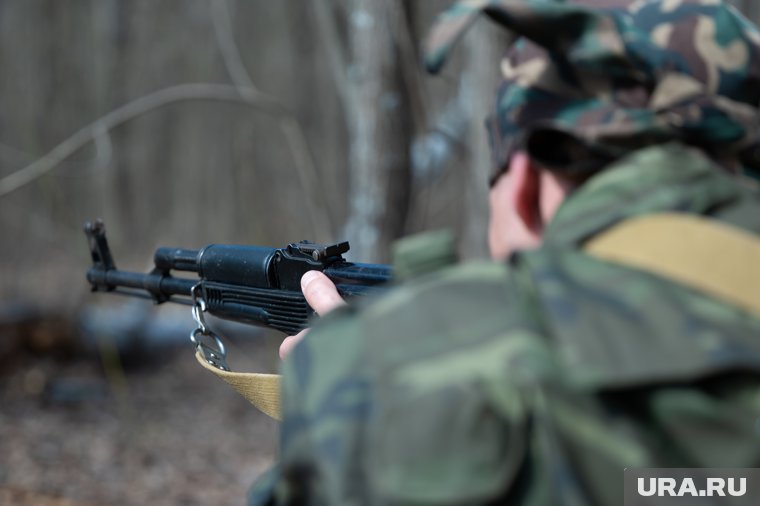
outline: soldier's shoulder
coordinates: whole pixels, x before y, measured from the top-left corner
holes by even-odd
[[[352,368],[351,363],[365,371],[388,371],[409,366],[435,369],[442,358],[464,365],[470,363],[482,369],[483,358],[519,354],[526,350],[542,347],[544,340],[540,334],[540,315],[532,302],[531,290],[516,270],[504,263],[478,261],[449,266],[405,282],[379,295],[329,315],[315,327],[310,344],[312,357],[321,356],[335,367]],[[453,363],[445,366],[451,372]]]
[[[504,325],[522,313],[515,307],[521,291],[517,286],[521,283],[513,269],[503,263],[483,261],[473,261],[450,266],[405,282],[365,305],[357,314],[365,324],[370,326],[383,325],[389,334],[416,333],[452,334],[465,330],[469,333],[488,333],[487,327]]]
[[[504,297],[511,280],[511,270],[506,264],[487,261],[472,261],[447,266],[436,271],[405,280],[361,307],[365,317],[376,318],[420,304],[439,307],[448,304],[459,305],[471,302],[489,303],[497,303]],[[460,300],[468,296],[474,297],[474,300]]]

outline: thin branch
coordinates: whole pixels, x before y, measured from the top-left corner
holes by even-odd
[[[290,148],[299,182],[309,208],[309,215],[316,233],[324,238],[331,237],[333,229],[331,217],[333,216],[332,207],[325,183],[318,175],[316,164],[309,148],[307,139],[303,129],[293,114],[282,105],[283,113],[280,118],[279,125]],[[234,39],[232,24],[226,0],[214,0],[211,5],[214,30],[218,46],[230,78],[243,96],[250,93],[259,93],[243,63],[240,51]],[[314,192],[318,190],[322,198],[322,208],[326,212],[320,212],[314,200]]]
[[[389,30],[394,38],[401,62],[401,70],[407,89],[413,117],[418,129],[424,132],[429,126],[429,112],[430,108],[424,92],[424,85],[420,75],[421,66],[412,35],[412,27],[404,5],[399,2],[389,2],[388,7],[390,12],[388,16]]]
[[[89,176],[91,172],[100,170],[111,161],[112,156],[111,142],[109,133],[106,131],[94,139],[96,146],[96,159],[89,161],[79,161],[63,162],[60,164],[70,164],[75,167],[80,167],[86,165],[91,165],[85,173],[79,173],[73,176],[68,174],[60,177],[72,177],[79,178]],[[0,143],[0,161],[15,165],[27,165],[39,158],[39,155],[30,153],[4,143]],[[107,146],[108,151],[101,151],[103,146]]]
[[[327,0],[318,0],[311,4],[314,9],[319,33],[323,39],[328,62],[335,86],[347,112],[351,115],[355,109],[356,94],[355,87],[350,84],[348,77],[349,58],[346,50],[338,35],[338,31],[331,7],[331,3]]]
[[[232,24],[227,6],[227,0],[214,0],[212,3],[212,18],[215,37],[226,68],[233,82],[236,86],[245,87],[252,89],[256,89],[250,76],[243,63],[241,55],[233,36]]]
[[[64,160],[92,141],[95,137],[149,111],[177,102],[199,100],[241,102],[272,116],[281,117],[288,115],[279,102],[255,90],[248,90],[245,95],[241,94],[239,87],[207,83],[193,83],[168,87],[136,99],[114,110],[78,131],[53,148],[50,152],[19,170],[0,179],[0,198],[30,183],[48,173]]]
[[[304,193],[314,199],[308,188],[318,188],[322,182],[316,177],[316,170],[303,130],[291,112],[278,100],[257,90],[252,84],[243,66],[234,42],[224,35],[224,30],[215,30],[228,71],[235,82],[234,86],[210,83],[190,83],[168,87],[136,99],[108,113],[61,142],[46,154],[16,171],[0,179],[0,197],[23,187],[50,172],[62,162],[93,140],[100,140],[98,147],[110,150],[110,140],[107,136],[108,132],[118,126],[152,110],[177,102],[203,100],[237,102],[244,103],[278,119],[278,123],[290,148]],[[328,217],[322,213],[310,212],[315,229],[327,238],[333,231]],[[229,17],[223,0],[215,0],[215,27]],[[325,209],[329,209],[327,194],[322,192],[325,197]],[[218,5],[222,5],[224,11],[220,17]],[[311,200],[311,210],[317,209]]]

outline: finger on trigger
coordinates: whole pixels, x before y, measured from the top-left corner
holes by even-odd
[[[301,277],[301,288],[308,303],[319,315],[323,315],[340,306],[345,304],[333,282],[325,275],[318,271],[308,271]]]

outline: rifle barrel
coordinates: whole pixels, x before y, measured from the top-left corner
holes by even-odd
[[[173,295],[191,296],[191,290],[198,280],[180,278],[154,273],[141,273],[117,270],[115,269],[105,270],[97,268],[90,268],[87,273],[87,278],[93,287],[103,287],[109,290],[119,287],[142,289],[160,298],[169,297]]]

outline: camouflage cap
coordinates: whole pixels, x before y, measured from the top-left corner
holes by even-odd
[[[457,40],[482,12],[512,32],[516,41],[500,64],[504,80],[498,90],[495,112],[488,122],[494,157],[495,177],[505,170],[512,152],[521,147],[547,168],[583,175],[600,169],[610,161],[643,146],[675,140],[701,147],[719,161],[739,161],[747,169],[760,169],[760,131],[757,118],[760,101],[760,31],[731,5],[719,0],[578,0],[565,2],[548,0],[465,0],[457,3],[441,15],[431,32],[426,49],[426,67],[433,73],[440,69]]]

